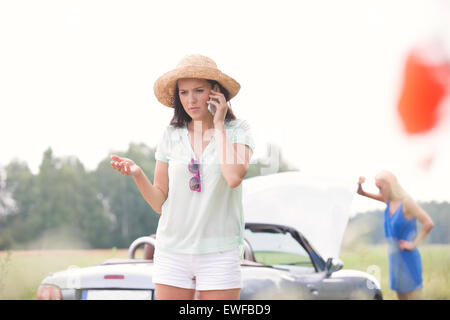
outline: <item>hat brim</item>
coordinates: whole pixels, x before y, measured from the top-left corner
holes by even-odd
[[[169,71],[157,79],[154,85],[154,93],[159,102],[168,107],[173,107],[174,98],[177,80],[184,78],[197,78],[201,79],[214,80],[220,83],[229,93],[229,100],[236,96],[240,89],[240,85],[236,80],[217,69],[201,66],[188,66],[179,68]]]

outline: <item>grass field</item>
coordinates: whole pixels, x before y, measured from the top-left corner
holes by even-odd
[[[437,300],[450,300],[450,245],[423,245],[418,248],[422,258],[423,278],[423,298]],[[388,250],[386,245],[366,246],[363,245],[355,249],[344,249],[341,253],[341,259],[344,263],[344,268],[359,270],[372,274],[379,280],[385,300],[397,299],[397,294],[389,289],[388,280],[388,265],[387,254]]]
[[[71,266],[85,267],[95,265],[104,260],[111,258],[126,258],[128,254],[127,250],[122,250],[111,249],[107,250],[61,250],[11,251],[9,257],[7,252],[0,252],[0,299],[18,299],[23,300],[36,299],[36,295],[37,289],[41,281],[50,273],[67,269]]]
[[[51,272],[64,270],[71,266],[83,267],[93,265],[109,258],[127,258],[127,250],[108,249],[110,250],[60,250],[22,251],[0,252],[0,299],[35,299],[37,289],[41,281]],[[419,248],[422,257],[424,286],[423,294],[425,299],[450,299],[450,245],[427,245]],[[344,249],[341,254],[341,259],[344,263],[344,268],[360,270],[372,274],[379,279],[385,299],[396,299],[395,293],[388,288],[387,246],[382,245],[378,246],[359,246],[358,248]]]

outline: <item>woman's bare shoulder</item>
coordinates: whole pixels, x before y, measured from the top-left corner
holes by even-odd
[[[409,196],[406,196],[402,201],[402,202],[404,209],[411,209],[413,207],[417,206],[416,202]]]
[[[422,209],[420,207],[410,196],[408,196],[404,198],[402,202],[403,207],[403,211],[405,215],[408,219],[412,219],[413,218],[417,215],[417,211]]]

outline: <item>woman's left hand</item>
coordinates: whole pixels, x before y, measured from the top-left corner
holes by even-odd
[[[216,107],[216,109],[213,120],[214,124],[217,124],[224,123],[225,117],[227,113],[228,107],[227,101],[226,100],[224,94],[219,91],[217,91],[211,90],[210,95],[209,93],[210,100],[207,101],[207,103],[210,103]],[[217,98],[218,102],[216,100]]]
[[[407,250],[414,250],[415,248],[415,244],[412,242],[407,241],[403,240],[399,240],[399,247],[402,251]]]

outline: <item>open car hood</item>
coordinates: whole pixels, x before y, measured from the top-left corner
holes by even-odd
[[[325,260],[330,257],[338,257],[343,236],[348,222],[353,196],[356,191],[356,184],[333,178],[307,176],[299,172],[284,172],[275,174],[250,178],[243,181],[243,197],[244,217],[246,222],[269,223],[286,225],[295,228],[304,235],[311,244],[322,256]]]

